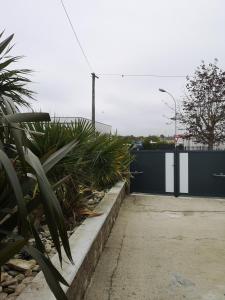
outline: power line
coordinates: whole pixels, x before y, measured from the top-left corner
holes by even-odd
[[[150,74],[129,74],[111,73],[105,73],[101,74],[96,74],[99,76],[110,76],[129,77],[146,77],[165,78],[185,78],[188,76],[184,75],[168,75]],[[93,72],[93,69],[91,64],[82,46],[74,27],[64,3],[63,0],[60,0],[62,7],[68,20],[69,24],[71,28],[75,38],[84,57],[87,64],[91,72]]]
[[[148,77],[165,78],[185,78],[189,75],[166,75],[150,74],[127,74],[111,73],[106,74],[102,73],[104,74],[96,74],[99,76],[111,76],[128,77]]]
[[[93,72],[93,69],[87,56],[85,53],[85,52],[82,46],[80,41],[79,40],[78,36],[73,25],[67,10],[64,4],[63,0],[60,0],[62,6],[69,23],[75,38],[85,59],[88,66],[91,72]]]

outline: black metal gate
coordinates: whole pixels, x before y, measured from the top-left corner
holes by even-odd
[[[191,151],[188,153],[189,157],[189,192],[191,195],[210,196],[225,196],[225,151]]]
[[[131,180],[131,192],[148,193],[157,193],[159,194],[170,193],[176,196],[183,194],[202,196],[225,196],[225,151],[165,151],[142,150],[133,152],[135,159],[131,165],[131,170],[133,177]]]
[[[131,165],[131,171],[134,177],[131,180],[131,190],[136,192],[151,193],[164,193],[165,189],[165,153],[161,151],[138,151],[134,153],[136,158]]]

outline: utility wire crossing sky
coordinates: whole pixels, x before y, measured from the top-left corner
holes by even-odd
[[[169,0],[122,0],[107,1],[99,0],[74,1],[64,0],[41,0],[37,1],[23,0],[18,1],[10,0],[3,2],[1,8],[1,23],[6,35],[15,34],[13,54],[26,56],[16,67],[29,68],[34,70],[32,78],[34,82],[32,89],[37,92],[36,100],[32,104],[35,109],[50,112],[51,115],[62,116],[81,116],[91,118],[91,72],[95,72],[100,78],[96,83],[96,120],[111,125],[121,134],[147,135],[152,134],[173,134],[173,124],[167,125],[163,114],[171,118],[173,113],[162,101],[172,104],[166,94],[159,93],[158,89],[162,88],[172,93],[178,102],[182,100],[185,90],[186,75],[191,76],[203,59],[206,63],[213,62],[215,57],[219,59],[218,66],[225,69],[225,42],[224,38],[225,18],[225,0]]]
[[[69,23],[72,30],[74,34],[74,36],[79,46],[89,68],[92,73],[93,71],[93,69],[87,56],[83,48],[76,32],[67,10],[63,1],[64,0],[60,0],[64,11]],[[179,75],[165,75],[147,74],[96,74],[99,76],[113,76],[130,77],[128,76],[137,77],[139,76],[144,77],[163,77],[167,78],[171,77],[172,78],[181,77],[185,77],[187,76]]]

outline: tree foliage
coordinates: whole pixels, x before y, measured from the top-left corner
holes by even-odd
[[[187,77],[186,90],[186,95],[182,103],[181,120],[189,136],[194,139],[194,141],[208,145],[209,150],[213,148],[213,146],[221,142],[225,141],[225,72],[217,66],[217,59],[214,62],[207,65],[203,62],[201,64],[197,69],[193,77]]]

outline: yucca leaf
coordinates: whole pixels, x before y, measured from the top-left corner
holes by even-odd
[[[41,200],[43,204],[46,217],[46,221],[48,225],[53,241],[59,256],[60,261],[62,261],[62,257],[60,244],[58,232],[57,216],[55,212],[55,203],[59,201],[58,200],[55,195],[50,185],[46,176],[39,160],[29,149],[25,149],[25,159],[27,162],[33,169],[35,171],[40,190],[41,196],[40,200]]]
[[[75,140],[73,141],[72,141],[52,154],[43,164],[43,167],[46,173],[53,167],[63,158],[79,143]]]
[[[69,175],[67,175],[55,183],[52,187],[54,190],[58,188],[59,186],[68,181],[68,179],[72,179],[72,177],[70,173]]]
[[[30,107],[30,105],[23,96],[33,99],[34,92],[26,88],[27,83],[31,82],[31,80],[25,76],[32,72],[25,69],[12,69],[11,65],[16,62],[22,58],[22,56],[9,56],[8,52],[9,53],[14,45],[11,46],[9,45],[14,35],[10,35],[9,37],[4,40],[0,43],[0,79],[1,85],[0,92],[0,96],[8,96],[12,98],[12,101],[20,105],[24,105],[25,106]],[[0,39],[3,35],[3,31],[0,35]]]
[[[0,43],[0,54],[1,54],[11,41],[12,40],[14,35],[13,34],[11,35]]]
[[[20,157],[24,171],[25,171],[24,157],[23,148],[22,150],[23,142],[23,132],[15,128],[17,128],[18,127],[16,123],[13,123],[8,121],[5,114],[3,113],[2,113],[5,120],[7,120],[7,124],[11,132],[14,139],[15,144],[19,155],[20,155]],[[7,114],[14,114],[16,110],[16,108],[14,104],[9,98],[3,97],[2,96],[2,100],[5,106],[5,111],[6,109]]]
[[[10,58],[6,60],[2,63],[0,63],[0,70],[5,68],[12,63],[16,61],[16,57],[11,57],[13,58]]]
[[[0,34],[0,39],[2,37],[5,31],[4,29]]]
[[[59,283],[60,282],[68,286],[67,282],[64,279],[58,271],[46,257],[40,252],[38,250],[31,246],[27,246],[23,248],[37,261],[41,268],[47,282],[56,299],[61,300],[67,300],[67,298],[61,287]]]
[[[59,272],[54,266],[51,261],[46,258],[46,263],[49,267],[49,268],[54,275],[54,276],[59,282],[68,287],[69,287],[69,284],[67,282],[62,276]]]
[[[22,224],[22,233],[24,236],[27,235],[28,229],[29,229],[27,220],[28,214],[22,191],[19,180],[17,176],[16,172],[10,160],[4,152],[5,151],[0,150],[0,162],[4,167],[6,173],[8,177],[13,190],[17,201],[21,224]]]
[[[14,45],[11,46],[7,48],[9,49],[6,50],[4,54],[5,58],[7,58],[7,56],[6,55],[11,51],[14,46]],[[18,57],[17,56],[17,58],[18,58]],[[19,58],[20,58],[20,57],[19,56]]]
[[[35,136],[44,136],[45,134],[46,133],[34,131],[25,129],[23,130],[26,131],[26,132]]]
[[[45,121],[49,121],[51,120],[49,114],[47,113],[37,112],[33,112],[31,113],[20,113],[8,114],[4,116],[10,124],[11,123],[29,122]]]
[[[58,230],[61,238],[64,249],[69,259],[72,261],[72,259],[67,233],[65,226],[64,217],[62,213],[61,207],[58,200],[49,183],[44,170],[38,158],[27,148],[25,151],[25,158],[28,164],[32,167],[36,174],[42,198],[42,202],[44,206],[46,213],[46,220],[56,248],[59,255],[60,261],[62,261],[61,250],[59,243],[59,239],[58,237],[57,230]]]
[[[38,232],[35,227],[34,224],[30,224],[31,228],[31,230],[33,234],[35,241],[36,248],[42,253],[45,253],[45,248],[44,244],[43,244],[41,239],[38,233]]]
[[[7,261],[20,251],[27,242],[27,239],[23,239],[22,237],[17,240],[13,242],[9,242],[2,244],[4,243],[0,243],[0,266],[4,265]]]

